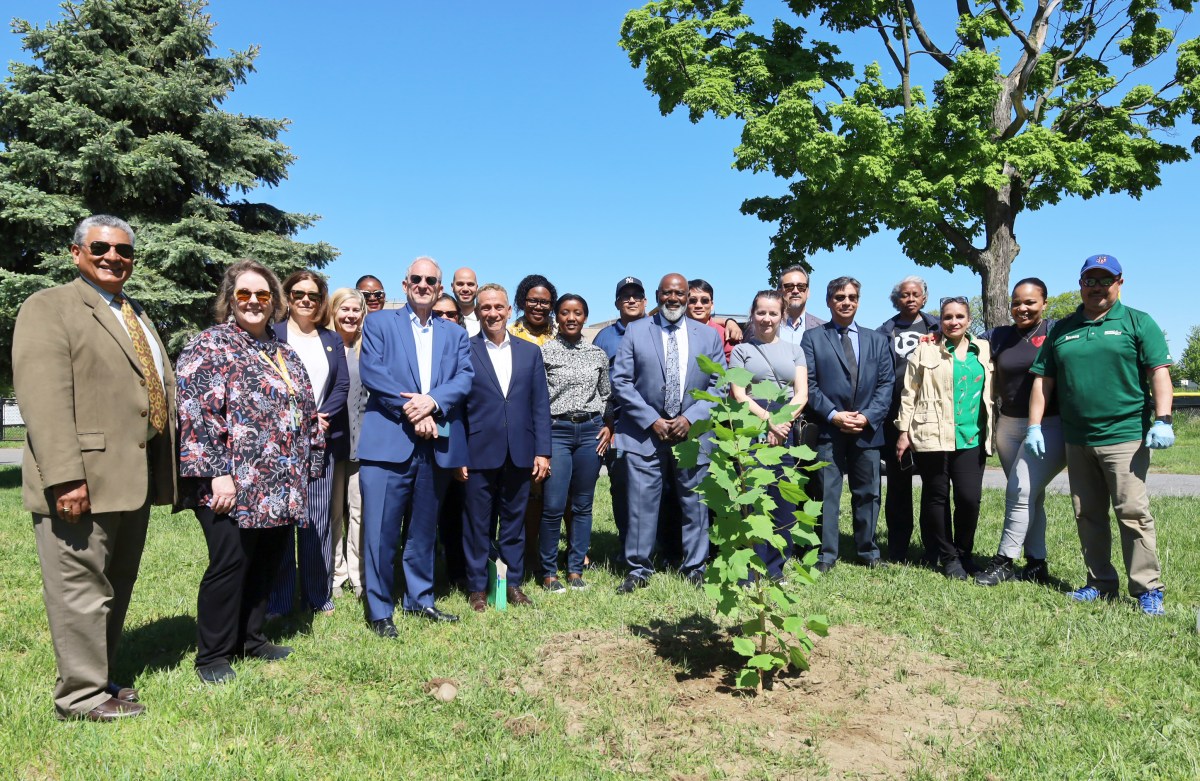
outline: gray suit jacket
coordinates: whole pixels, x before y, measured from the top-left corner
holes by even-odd
[[[615,448],[647,456],[654,454],[659,443],[650,430],[655,421],[666,416],[664,408],[666,358],[662,338],[662,316],[656,315],[629,324],[612,365],[612,381],[613,397],[619,411],[615,432]],[[695,358],[702,353],[719,365],[725,366],[724,350],[716,330],[684,316],[681,322],[687,327],[689,364],[682,393],[681,414],[693,423],[708,416],[713,406],[711,402],[693,399],[688,391],[698,389],[715,392],[717,375],[701,372]]]
[[[168,404],[167,430],[148,443],[149,396],[142,368],[130,338],[98,292],[81,278],[68,284],[40,291],[27,298],[18,313],[13,338],[13,367],[15,392],[27,429],[23,465],[23,497],[25,508],[36,514],[49,515],[49,488],[62,483],[86,479],[93,514],[141,509],[149,495],[152,504],[173,504],[176,497],[176,429],[175,378],[165,347],[141,306],[131,300],[131,304],[158,344],[163,360],[163,381]],[[154,476],[154,486],[148,486],[147,456]]]

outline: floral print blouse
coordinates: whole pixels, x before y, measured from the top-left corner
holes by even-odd
[[[296,351],[270,334],[268,340],[260,342],[233,322],[214,326],[193,337],[181,354],[176,367],[180,449],[179,467],[185,506],[205,506],[211,497],[211,478],[232,474],[236,488],[236,506],[230,513],[241,528],[266,528],[290,524],[307,526],[306,489],[309,477],[320,476],[325,439],[317,424],[317,410],[310,380]]]

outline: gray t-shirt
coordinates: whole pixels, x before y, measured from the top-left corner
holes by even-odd
[[[752,339],[747,342],[738,345],[733,349],[729,363],[731,367],[742,367],[754,374],[754,383],[772,379],[782,388],[789,388],[793,386],[797,367],[806,366],[803,349],[800,343],[792,343],[780,340],[767,344]]]

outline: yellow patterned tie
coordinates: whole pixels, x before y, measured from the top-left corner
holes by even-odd
[[[136,353],[140,362],[147,383],[149,399],[149,417],[151,425],[160,433],[164,432],[167,421],[167,404],[163,385],[154,360],[153,354],[140,322],[127,298],[119,294],[113,297],[121,304],[121,314],[132,341]]]

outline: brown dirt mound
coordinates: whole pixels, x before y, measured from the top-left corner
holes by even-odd
[[[772,688],[759,697],[732,689],[732,671],[740,665],[722,632],[708,620],[630,628],[630,634],[580,631],[557,635],[541,650],[539,663],[526,670],[518,685],[528,694],[552,698],[565,714],[567,734],[593,744],[611,759],[614,770],[680,780],[718,775],[725,778],[890,778],[904,776],[919,767],[936,777],[945,774],[938,757],[946,748],[974,742],[983,732],[1008,720],[1012,710],[995,683],[966,676],[958,664],[946,658],[913,652],[902,639],[857,626],[835,627],[813,649],[810,672],[777,677]]]

